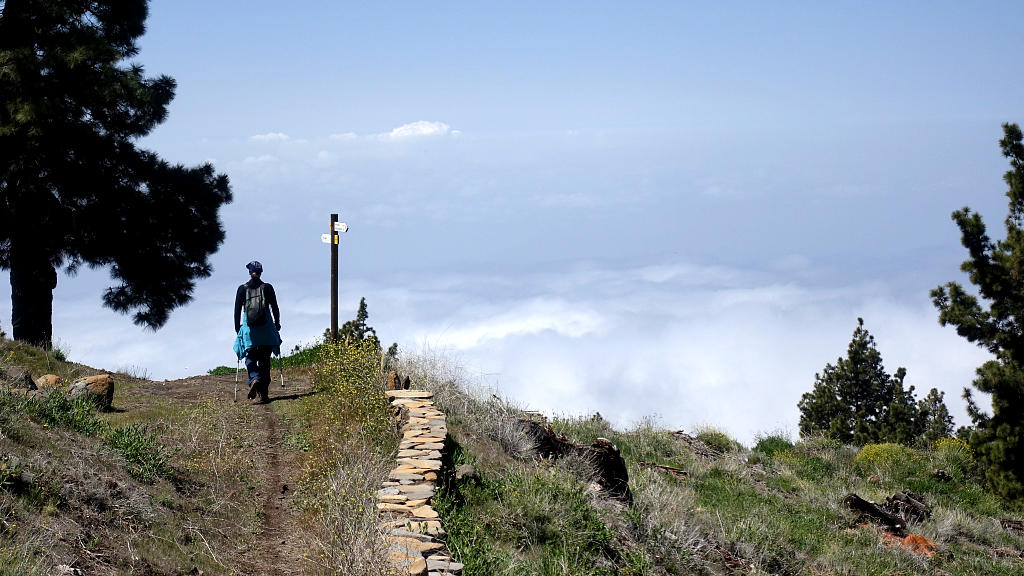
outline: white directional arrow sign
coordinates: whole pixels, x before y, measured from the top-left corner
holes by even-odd
[[[347,222],[334,222],[334,231],[338,232],[343,233],[347,232],[349,228]]]

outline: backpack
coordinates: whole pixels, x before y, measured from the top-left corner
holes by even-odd
[[[269,317],[268,306],[264,294],[264,285],[261,284],[259,287],[255,288],[246,287],[245,312],[246,323],[250,326],[260,326],[266,323]]]

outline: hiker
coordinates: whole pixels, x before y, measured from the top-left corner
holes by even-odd
[[[269,402],[269,385],[271,378],[271,354],[280,355],[280,316],[278,304],[273,286],[260,280],[263,270],[261,262],[253,260],[246,265],[250,278],[247,282],[239,286],[236,292],[233,313],[235,330],[237,335],[234,348],[237,357],[244,360],[248,375],[249,390],[247,398],[252,399],[258,395],[261,403]]]

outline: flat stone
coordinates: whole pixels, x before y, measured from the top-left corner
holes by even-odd
[[[424,551],[412,546],[410,542],[394,539],[388,543],[389,553],[389,559],[394,558],[399,562],[407,558],[411,561],[417,558],[422,558]]]
[[[421,444],[443,444],[444,440],[443,435],[442,437],[419,435],[415,435],[410,438]]]
[[[424,576],[427,572],[427,568],[425,559],[420,558],[411,564],[408,569],[408,574],[411,576]]]
[[[427,498],[434,495],[434,487],[430,484],[421,484],[419,485],[398,487],[399,492],[410,498],[418,498],[416,497]]]
[[[410,412],[412,414],[419,416],[430,415],[439,418],[443,418],[445,417],[444,413],[437,409],[431,404],[427,404],[422,406],[416,406],[406,405],[406,407]]]
[[[391,487],[383,488],[377,491],[377,497],[383,496],[394,495],[398,495],[400,492],[399,488],[397,486]]]
[[[441,459],[441,453],[436,450],[414,450],[411,449],[407,450],[403,450],[398,453],[398,458],[414,458],[437,459]]]
[[[422,559],[422,555],[415,551],[410,551],[415,555],[410,555],[399,549],[389,549],[388,560],[389,563],[405,566],[409,565],[417,559],[417,558]]]
[[[415,521],[409,521],[407,525],[411,531],[416,531],[434,536],[446,534],[440,522],[432,520],[424,521],[417,520]]]
[[[409,498],[404,495],[378,495],[377,498],[379,502],[383,502],[400,504],[404,504],[408,502]]]
[[[390,473],[389,478],[400,482],[406,482],[421,481],[425,480],[424,476],[419,474],[400,473],[394,471]]]
[[[426,470],[420,467],[404,465],[392,470],[392,473],[403,474],[415,474],[419,475],[423,474]]]
[[[390,398],[404,398],[408,399],[412,398],[421,399],[428,399],[433,398],[433,394],[431,392],[423,390],[389,390],[384,392]]]
[[[437,542],[420,540],[414,537],[393,537],[392,540],[400,542],[406,546],[415,550],[421,553],[427,553],[443,549],[443,544]],[[429,538],[429,536],[423,535],[416,535],[422,537]]]
[[[392,400],[392,404],[398,404],[409,410],[427,408],[434,408],[434,403],[429,400],[425,400],[409,398],[404,398],[402,399],[398,399]]]
[[[413,449],[418,450],[440,450],[444,448],[443,443],[423,442],[416,439],[411,440],[404,440],[400,443],[399,448],[401,450]]]
[[[449,557],[443,556],[434,556],[427,558],[427,562],[428,570],[437,570],[460,571],[464,568],[463,564],[457,562],[453,562]]]
[[[417,459],[405,458],[397,460],[400,464],[404,464],[428,470],[439,470],[441,467],[441,462],[437,460]]]
[[[418,519],[433,519],[438,518],[438,514],[432,507],[424,505],[418,508],[413,509],[412,512],[413,516]]]

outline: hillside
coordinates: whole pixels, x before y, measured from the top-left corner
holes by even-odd
[[[646,421],[625,432],[613,429],[600,415],[544,419],[477,385],[444,359],[412,356],[390,366],[427,391],[447,418],[447,435],[432,506],[440,513],[446,547],[468,575],[741,574],[1024,574],[1023,518],[984,490],[970,451],[951,438],[922,451],[889,444],[856,448],[817,438],[795,440],[773,433],[746,449],[718,430],[670,431]],[[45,400],[0,391],[0,575],[88,574],[387,574],[388,545],[374,498],[399,455],[399,425],[385,398],[380,350],[370,346],[317,346],[296,355],[284,369],[284,389],[275,370],[270,405],[252,405],[241,389],[236,403],[232,370],[165,383],[116,372],[112,409],[97,412],[89,402],[51,393]],[[538,455],[537,429],[582,448],[605,438],[615,445],[628,473],[628,495],[608,490],[593,462],[576,451]],[[6,340],[0,342],[0,367],[26,366],[35,378],[50,372],[65,382],[101,372]],[[904,527],[889,526],[844,504],[849,494],[881,504],[893,496],[910,494],[922,504],[919,517],[892,506]]]
[[[605,437],[618,447],[628,470],[631,500],[613,497],[596,482],[593,463],[574,458],[539,458],[537,444],[524,437],[522,421],[537,418],[488,390],[475,388],[460,370],[442,360],[417,358],[405,364],[412,380],[433,391],[437,405],[447,414],[451,446],[437,501],[446,528],[448,549],[465,564],[465,574],[977,574],[1024,574],[1024,537],[1021,513],[1009,510],[980,485],[978,469],[965,443],[947,438],[922,451],[892,444],[870,445],[860,449],[817,437],[794,441],[782,434],[763,435],[752,449],[742,447],[719,430],[707,429],[688,433],[660,429],[655,422],[643,422],[628,431],[616,431],[599,415],[553,419],[545,424],[550,432],[582,447]],[[884,505],[886,500],[911,495],[923,504],[919,512],[893,503],[900,527],[844,505],[850,494]],[[470,463],[478,473],[470,477],[453,471]]]
[[[12,576],[64,574],[104,575],[255,574],[276,575],[338,573],[331,557],[339,550],[338,537],[358,547],[351,535],[340,536],[343,526],[331,525],[340,505],[332,499],[340,459],[356,456],[372,479],[364,479],[365,502],[370,503],[369,489],[386,473],[386,462],[377,471],[366,452],[331,454],[352,445],[348,426],[333,419],[347,414],[337,405],[340,397],[325,384],[314,390],[316,370],[306,367],[285,367],[283,389],[276,369],[269,404],[259,405],[245,399],[247,389],[241,383],[236,403],[234,375],[209,375],[159,382],[114,372],[115,391],[111,410],[96,412],[88,399],[73,400],[56,393],[39,402],[5,390],[0,396],[0,572]],[[66,382],[102,371],[64,361],[5,339],[0,342],[0,366],[27,366],[35,377],[51,372]],[[358,475],[350,475],[346,482],[359,481]]]

